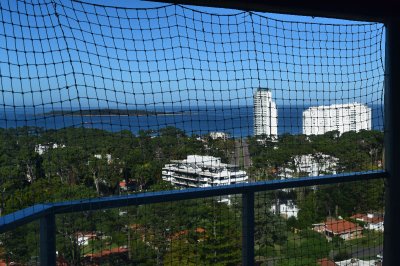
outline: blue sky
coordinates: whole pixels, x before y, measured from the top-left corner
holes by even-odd
[[[258,87],[269,87],[278,104],[292,105],[303,104],[311,105],[339,102],[381,103],[383,78],[381,41],[383,26],[378,24],[359,23],[341,20],[243,12],[236,10],[196,7],[195,9],[148,2],[127,0],[123,1],[89,1],[97,4],[130,8],[107,8],[63,0],[35,0],[17,1],[10,0],[0,2],[0,106],[79,107],[100,107],[139,108],[164,105],[186,106],[191,105],[251,105],[253,91]]]

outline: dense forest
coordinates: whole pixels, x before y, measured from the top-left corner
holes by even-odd
[[[158,190],[176,189],[161,179],[161,168],[171,160],[182,159],[191,154],[210,155],[222,158],[223,162],[229,163],[235,155],[235,139],[215,139],[205,136],[189,136],[179,129],[171,127],[163,128],[157,131],[141,131],[137,136],[128,131],[110,132],[97,129],[71,128],[52,130],[25,127],[14,129],[0,129],[0,160],[1,216],[38,203],[107,196]],[[118,247],[125,247],[128,251],[111,255],[102,263],[133,265],[196,265],[239,265],[241,258],[241,199],[237,196],[231,196],[229,205],[216,198],[130,207],[103,211],[82,212],[68,215],[57,215],[57,249],[59,257],[72,265],[81,265],[102,258],[89,255]],[[311,224],[323,221],[327,216],[338,217],[349,217],[356,213],[383,212],[383,181],[367,181],[272,192],[256,193],[256,254],[260,261],[276,260],[277,265],[314,265],[318,259],[328,256],[331,250],[341,248],[346,250],[350,247],[339,240],[328,242],[322,235],[310,230]],[[264,138],[247,137],[252,165],[246,169],[252,181],[279,179],[278,170],[292,165],[294,156],[324,154],[338,158],[336,173],[380,169],[383,163],[383,133],[379,131],[344,132],[331,132],[317,136],[293,135],[281,135],[277,140]],[[6,260],[26,264],[36,260],[38,255],[38,223],[33,223],[1,235],[1,256]],[[270,207],[278,200],[293,200],[300,209],[297,218],[285,218],[272,212]],[[96,237],[84,245],[78,241],[81,232],[95,232]],[[292,258],[308,254],[300,264]],[[380,235],[370,233],[371,239],[380,239]],[[306,175],[301,172],[294,172],[294,177]],[[374,246],[375,242],[371,240],[366,244]]]

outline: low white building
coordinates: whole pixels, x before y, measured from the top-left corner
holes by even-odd
[[[297,155],[292,158],[292,162],[286,167],[279,169],[278,175],[281,179],[285,179],[290,178],[297,176],[318,176],[328,174],[336,174],[337,165],[339,161],[339,159],[335,157],[328,155],[320,153],[314,153],[316,154]]]
[[[378,231],[379,232],[383,232],[384,230],[384,217],[382,214],[378,214],[368,213],[366,214],[356,214],[352,216],[351,217],[351,218],[364,223],[364,228],[370,230]]]
[[[90,242],[93,241],[98,238],[97,233],[93,232],[77,232],[76,234],[77,244],[80,246],[85,246],[89,245]]]
[[[365,229],[377,231],[382,232],[384,232],[384,223],[382,220],[381,222],[375,223],[368,223],[365,227]]]
[[[35,147],[35,152],[39,154],[39,155],[43,155],[45,153],[50,149],[63,148],[67,147],[66,146],[62,144],[53,143],[50,143],[46,144],[37,144]]]
[[[375,266],[377,265],[377,261],[375,260],[362,260],[355,258],[350,259],[341,261],[339,261],[335,262],[335,265],[340,266]]]
[[[294,157],[293,160],[295,168],[298,173],[306,173],[310,176],[318,176],[326,174],[336,174],[336,169],[338,161],[338,158],[328,155],[320,153],[315,154],[299,155]]]
[[[214,140],[220,139],[225,140],[229,138],[229,134],[224,132],[210,132],[209,135],[210,138]]]
[[[235,184],[248,182],[248,177],[246,171],[240,170],[238,166],[222,163],[220,158],[211,156],[189,155],[183,160],[173,160],[170,164],[166,164],[162,170],[162,179],[165,181],[170,182],[174,185],[181,187],[210,187],[214,186]]]
[[[102,158],[106,159],[108,164],[112,163],[112,155],[110,154],[104,154],[106,155],[100,154],[95,154],[94,157],[100,160],[104,159]]]
[[[285,203],[280,203],[274,204],[272,205],[270,210],[275,214],[278,214],[287,219],[291,217],[293,217],[297,218],[299,210],[299,209],[295,204],[293,201],[289,200]]]
[[[371,114],[372,116],[371,108],[364,104],[353,102],[355,103],[341,104],[337,104],[326,106],[318,106],[309,108],[303,112],[303,134],[308,135],[319,135],[331,131],[339,131],[341,134],[350,131],[371,130]]]

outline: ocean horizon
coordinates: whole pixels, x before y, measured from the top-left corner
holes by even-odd
[[[59,129],[69,127],[78,127],[93,128],[116,132],[123,130],[128,130],[137,135],[141,130],[157,130],[169,126],[173,126],[182,130],[188,135],[204,135],[216,131],[221,131],[229,134],[233,137],[245,137],[253,135],[253,105],[245,105],[207,106],[139,106],[135,109],[134,106],[118,105],[120,106],[100,107],[70,107],[66,108],[54,107],[3,107],[0,111],[0,128],[13,128],[27,126],[31,126],[40,127],[46,129]],[[302,114],[304,110],[310,107],[310,105],[282,105],[278,107],[278,135],[289,134],[302,134]],[[49,112],[56,111],[63,111],[67,112],[83,110],[97,110],[100,109],[143,110],[150,112],[160,112],[173,113],[175,114],[143,115],[139,116],[117,115],[71,115],[49,114]],[[383,130],[383,106],[379,104],[368,105],[372,110],[372,129],[377,130]]]

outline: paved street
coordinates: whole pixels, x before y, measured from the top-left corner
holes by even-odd
[[[383,252],[383,245],[379,245],[381,246],[369,247],[363,248],[359,248],[351,253],[352,257],[357,258],[372,257],[376,258],[376,255],[384,253]]]
[[[246,169],[251,166],[251,160],[249,150],[249,146],[246,139],[238,139],[236,140],[235,141],[235,150],[233,156],[233,158],[231,158],[231,163],[238,165],[245,168]]]

